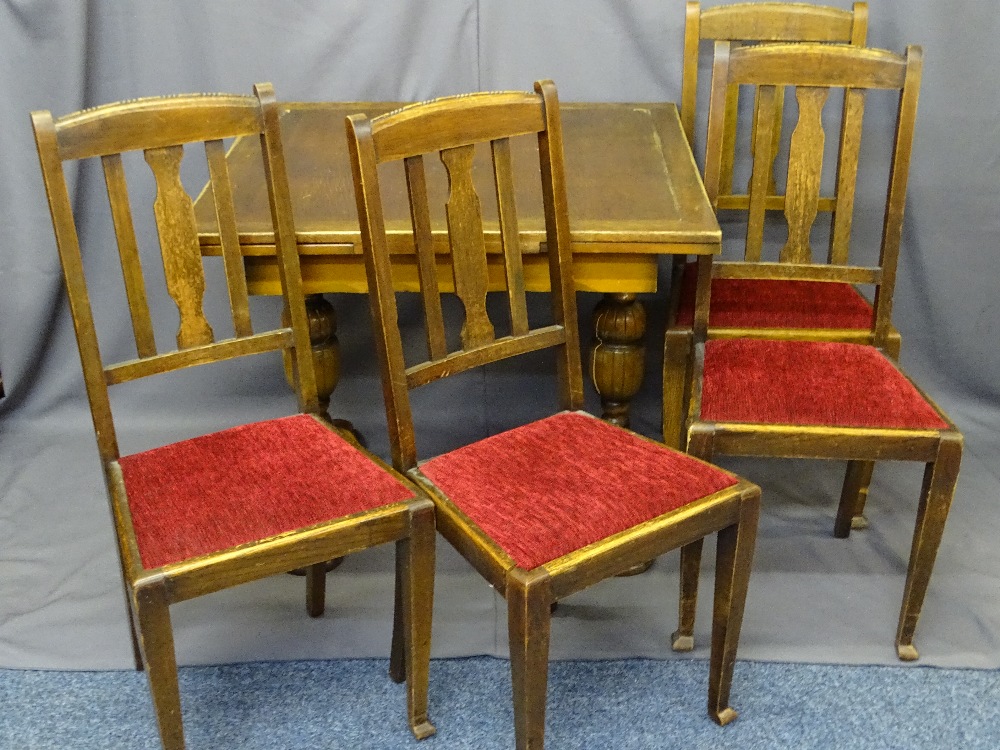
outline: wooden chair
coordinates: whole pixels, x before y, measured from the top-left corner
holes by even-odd
[[[730,336],[769,337],[786,335],[817,340],[874,343],[869,333],[871,306],[858,289],[850,284],[821,284],[808,280],[717,278],[712,282],[711,329]],[[868,3],[855,2],[851,10],[801,3],[769,2],[731,4],[702,9],[699,2],[687,2],[681,104],[681,121],[690,142],[694,147],[700,53],[703,42],[729,41],[732,47],[768,43],[846,43],[865,46],[868,21]],[[663,433],[665,442],[673,447],[683,444],[683,423],[690,392],[693,347],[692,328],[696,280],[696,266],[678,255],[673,266],[664,345],[663,380]],[[727,222],[744,219],[750,203],[746,192],[733,190],[733,172],[738,160],[740,86],[727,89],[722,127],[712,137],[721,138],[721,175],[713,204]],[[846,185],[837,184],[832,194],[819,200],[818,211],[827,212],[838,234],[831,234],[830,262],[844,262],[848,251],[853,195],[844,194]],[[772,154],[780,153],[783,136],[783,91],[778,89],[771,115]],[[860,497],[854,528],[866,527],[863,511],[874,465],[863,465],[854,485]],[[772,171],[769,175],[767,211],[780,212],[785,206]],[[888,354],[898,359],[900,334],[892,327],[885,344]],[[744,252],[743,262],[768,258],[768,251],[748,245]],[[748,154],[752,157],[761,112],[755,103]]]
[[[440,532],[507,600],[517,748],[542,748],[551,608],[557,600],[666,551],[717,531],[719,551],[708,712],[721,725],[736,717],[728,702],[758,513],[759,489],[734,476],[582,412],[583,389],[557,96],[553,83],[535,83],[535,93],[506,92],[453,97],[416,105],[370,120],[360,115],[348,118],[348,134],[394,464],[433,495]],[[456,449],[418,465],[409,390],[492,362],[549,348],[557,359],[560,413]],[[411,279],[412,272],[418,277],[426,329],[427,359],[406,366],[393,282]],[[529,323],[521,253],[537,252],[544,240],[549,260],[552,320],[547,324]],[[413,240],[418,256],[416,272],[393,263],[385,229],[406,222],[403,193],[408,193]],[[545,236],[532,238],[520,233],[515,209],[531,199],[544,201]],[[441,295],[453,289],[465,312],[458,345],[448,332]],[[499,332],[487,310],[487,291],[502,291],[510,315]],[[434,246],[430,227],[447,225],[448,246]],[[382,190],[394,167],[409,190]],[[513,178],[540,169],[541,186]],[[438,152],[448,174],[433,160],[423,156]]]
[[[195,95],[144,99],[107,105],[54,119],[48,112],[33,112],[32,120],[113,516],[138,668],[147,670],[162,743],[167,750],[184,747],[169,604],[306,566],[308,613],[321,615],[324,605],[324,561],[385,542],[397,543],[397,606],[390,671],[397,680],[407,677],[409,723],[417,738],[434,733],[426,715],[434,554],[433,504],[411,483],[320,418],[275,99],[269,83],[256,86],[257,96]],[[119,452],[108,387],[150,376],[263,352],[284,352],[291,361],[301,414],[236,427],[131,455]],[[264,166],[259,183],[269,194],[288,321],[263,329],[251,316],[232,204],[223,138],[259,138]],[[222,272],[208,291],[228,285],[227,321],[212,321],[233,335],[217,335],[205,314],[206,275],[197,240],[192,202],[181,181],[181,157],[196,158],[202,141],[223,242]],[[120,258],[114,261],[97,241],[89,243],[85,265],[63,163],[100,159]],[[132,318],[136,357],[107,364],[99,351],[95,321]],[[143,159],[129,152],[141,152],[157,184],[151,216],[132,210]],[[116,312],[107,313],[115,283],[96,271],[104,261],[121,266],[125,288]],[[177,323],[176,346],[156,340],[154,318],[162,314],[166,326]],[[162,265],[152,256],[140,260],[140,247],[153,241],[154,219]],[[173,304],[148,304],[164,284]],[[84,266],[93,291],[89,296]]]
[[[905,55],[846,46],[778,45],[732,50],[720,42],[713,71],[706,186],[711,197],[718,194],[721,177],[720,133],[728,89],[737,83],[757,86],[761,116],[750,194],[748,245],[760,246],[771,159],[770,114],[778,104],[777,90],[794,87],[799,114],[789,153],[786,209],[790,236],[777,262],[721,263],[715,272],[723,278],[811,280],[820,283],[858,283],[873,288],[874,307],[868,323],[872,344],[814,340],[786,335],[752,339],[709,328],[706,341],[696,341],[695,378],[687,429],[687,450],[707,461],[718,455],[801,457],[848,460],[847,480],[835,523],[835,536],[847,537],[860,500],[856,488],[868,462],[879,460],[924,461],[926,468],[896,639],[897,654],[906,661],[917,658],[913,635],[956,483],[963,439],[950,420],[902,372],[886,351],[922,62],[920,47],[909,47]],[[831,262],[811,263],[810,229],[817,213],[824,156],[822,110],[832,90],[846,90],[848,119],[842,126],[837,179],[854,187],[854,162],[861,146],[861,104],[866,97],[889,97],[897,114],[887,169],[887,192],[880,252],[870,264],[848,264],[846,254],[836,253]],[[697,541],[682,550],[682,636],[691,636],[701,543]],[[698,279],[703,288],[714,275],[710,270]]]

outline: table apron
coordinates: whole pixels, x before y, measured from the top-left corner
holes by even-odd
[[[573,277],[576,291],[614,293],[650,293],[657,292],[658,256],[653,254],[616,252],[612,254],[574,253]],[[300,255],[305,294],[332,293],[367,293],[367,281],[362,255]],[[249,256],[244,259],[249,293],[255,295],[278,295],[281,291],[277,264],[273,257]],[[523,255],[526,291],[534,292],[550,291],[548,259],[544,254]],[[406,255],[393,258],[393,289],[403,292],[420,292],[415,255]],[[489,291],[502,291],[506,289],[502,255],[488,257]],[[438,256],[438,275],[442,292],[454,292],[450,255]]]

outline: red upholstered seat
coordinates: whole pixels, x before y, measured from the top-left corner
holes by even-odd
[[[949,427],[933,407],[892,363],[874,347],[849,343],[732,339],[710,341],[706,343],[701,417],[703,421],[883,428],[943,429]]]
[[[420,470],[513,559],[518,566],[528,570],[737,483],[736,478],[718,469],[610,425],[585,413],[562,413],[479,441],[424,463]]]
[[[411,498],[413,492],[344,439],[318,423],[309,415],[300,415],[241,426],[121,458],[120,462],[143,566],[150,569]]]
[[[837,329],[868,329],[872,321],[872,307],[854,286],[844,283],[786,280],[740,279],[712,279],[709,325],[720,328]],[[676,321],[679,326],[690,327],[693,322],[694,303],[696,286],[696,264],[690,263],[685,266],[682,280],[681,295]]]

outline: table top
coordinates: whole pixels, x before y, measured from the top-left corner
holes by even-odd
[[[672,103],[563,103],[561,107],[571,235],[574,253],[705,254],[718,252],[721,232]],[[346,115],[362,112],[372,117],[396,108],[397,102],[284,103],[281,124],[299,247],[303,255],[361,254],[360,239],[344,125]],[[227,158],[233,183],[237,224],[244,255],[263,254],[273,239],[257,144],[236,142]],[[411,231],[400,165],[387,165],[388,171],[380,175],[391,247]],[[538,205],[532,198],[540,193],[536,181],[516,180],[525,192],[517,196],[523,252],[540,251],[545,225],[539,209],[533,214],[520,208]],[[210,187],[194,206],[204,253],[215,254],[219,243]],[[511,144],[515,171],[537,169],[537,142],[527,137]],[[432,203],[443,206],[447,186],[443,168],[428,161],[428,188]],[[481,172],[484,224],[497,214],[485,161]],[[443,210],[431,229],[445,232]],[[406,253],[404,244],[394,250]]]

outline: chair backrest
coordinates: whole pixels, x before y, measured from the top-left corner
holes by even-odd
[[[535,93],[517,92],[476,93],[416,104],[371,120],[359,114],[346,119],[375,334],[382,372],[394,466],[406,471],[417,464],[409,389],[508,357],[552,347],[557,350],[561,409],[580,409],[583,393],[558,101],[554,83],[536,82]],[[393,253],[387,240],[386,222],[400,218],[387,215],[386,208],[395,198],[380,185],[380,165],[402,161],[413,241],[407,252],[415,252],[426,337],[427,359],[417,363],[405,363],[393,282]],[[536,196],[544,203],[545,235],[551,291],[552,321],[533,327],[528,318],[522,251],[516,204],[527,196]],[[448,334],[441,298],[446,291],[458,297],[465,312],[457,345]],[[487,308],[487,291],[505,291],[509,313],[505,335],[498,335]],[[537,167],[515,169],[511,140],[526,136],[537,143]],[[450,272],[442,279],[442,253],[450,253]],[[533,172],[534,189],[520,189],[527,172]],[[439,153],[441,165],[423,156]]]
[[[821,43],[846,43],[862,47],[866,44],[868,13],[867,2],[855,2],[851,10],[819,5],[783,2],[738,3],[713,7],[702,10],[699,2],[687,2],[680,115],[688,141],[694,148],[697,105],[699,61],[702,42],[722,41],[731,42],[732,49],[745,44],[806,42]],[[736,151],[739,105],[739,87],[733,87],[728,92],[724,130],[723,175],[716,208],[747,208],[746,194],[733,194],[732,184]],[[773,113],[778,123],[783,118],[779,91],[779,104]],[[754,133],[759,114],[755,106]]]
[[[293,360],[301,409],[315,413],[318,408],[298,258],[278,122],[279,111],[271,84],[258,84],[255,96],[221,95],[187,95],[142,99],[100,106],[54,119],[48,111],[32,112],[32,122],[101,456],[105,462],[119,457],[108,390],[111,385],[202,364],[280,349],[288,351]],[[274,228],[274,242],[290,325],[278,321],[266,330],[254,331],[227,167],[225,138],[259,138],[263,165],[260,184],[268,190]],[[106,210],[114,230],[123,282],[122,299],[110,299],[104,282],[93,301],[118,317],[103,315],[102,319],[131,319],[136,356],[125,361],[105,362],[99,348],[94,309],[88,290],[78,224],[67,181],[67,163],[83,163],[99,159],[107,188]],[[224,281],[233,334],[217,337],[205,314],[206,276],[191,197],[181,181],[181,160],[202,151],[219,229]],[[148,212],[135,210],[129,193],[139,192],[140,172],[152,172],[156,193]],[[156,340],[154,315],[180,321],[175,342],[165,346]],[[102,243],[88,243],[88,266],[98,266]],[[140,260],[145,245],[158,245],[160,263]],[[149,304],[158,284],[174,303]],[[140,152],[147,167],[132,152]]]
[[[722,133],[729,88],[738,85],[755,86],[761,115],[757,129],[747,217],[745,262],[716,262],[713,274],[718,278],[771,278],[853,283],[874,286],[873,342],[884,347],[889,328],[906,193],[907,179],[922,68],[922,53],[919,47],[909,47],[905,55],[844,45],[779,44],[730,50],[728,43],[718,42],[713,70],[705,176],[706,191],[712,201],[719,195],[722,176]],[[892,151],[887,170],[887,193],[878,259],[869,265],[851,264],[848,257],[860,158],[864,101],[876,90],[887,91],[896,115],[892,136]],[[781,106],[778,91],[792,89],[798,105],[798,118],[790,138],[784,200],[776,205],[768,185],[774,160],[773,111]],[[833,173],[833,194],[822,196],[825,148],[823,108],[832,90],[841,90],[845,98],[836,165],[828,165]],[[787,239],[774,261],[761,262],[766,212],[782,209],[788,227]],[[816,260],[809,237],[822,203],[834,210],[829,246],[825,259]]]

